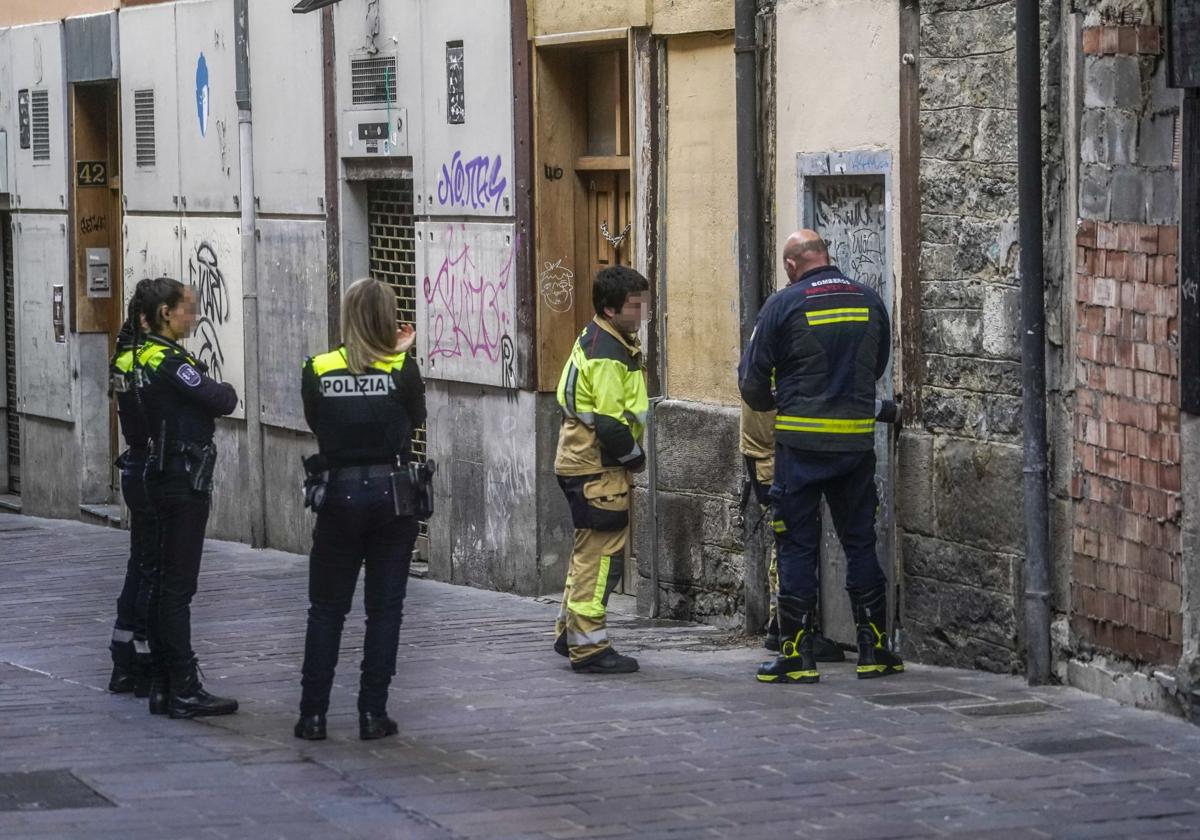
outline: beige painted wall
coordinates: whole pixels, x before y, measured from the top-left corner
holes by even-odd
[[[0,0],[0,26],[4,26],[57,20],[69,17],[107,11],[118,7],[120,3],[116,0]]]
[[[739,316],[736,262],[737,211],[734,54],[732,36],[698,35],[669,38],[667,58],[667,100],[668,106],[666,199],[667,345],[667,389],[671,398],[737,405],[736,372],[739,350]]]
[[[535,35],[580,32],[630,26],[653,26],[653,32],[665,34],[733,29],[733,0],[529,0],[531,33]]]
[[[898,187],[899,113],[899,4],[893,0],[780,0],[777,9],[777,239],[775,253],[768,256],[778,283],[786,283],[779,255],[785,240],[798,224],[796,153],[857,150],[890,150],[892,154],[892,235],[895,273],[900,256]],[[814,63],[812,48],[836,43],[836,52],[822,51],[823,59]]]
[[[171,0],[0,0],[0,27],[14,25],[42,22],[107,11],[121,7],[148,5]]]

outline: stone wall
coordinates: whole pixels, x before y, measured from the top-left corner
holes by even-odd
[[[720,626],[738,626],[742,623],[744,566],[737,503],[744,469],[737,449],[739,410],[702,403],[670,400],[660,403],[655,412],[655,444],[657,448],[659,615],[664,618],[699,621]],[[651,577],[653,523],[649,515],[648,472],[638,474],[639,487],[635,488],[632,545],[639,575],[638,612],[648,614],[653,596]]]
[[[922,3],[920,73],[921,161],[920,165],[922,334],[920,424],[902,433],[898,501],[904,590],[901,614],[906,629],[906,655],[925,662],[1000,671],[1017,670],[1021,661],[1018,638],[1024,545],[1022,505],[1021,396],[1017,219],[1015,4],[962,0],[937,0]],[[1046,115],[1058,108],[1058,13],[1048,7],[1043,29]],[[1057,221],[1058,121],[1048,115],[1045,122],[1047,237],[1052,242]],[[1047,247],[1047,284],[1058,287],[1053,245]],[[1055,290],[1047,298],[1054,307]]]
[[[1173,164],[1179,95],[1165,87],[1162,35],[1151,8],[1128,9],[1101,5],[1088,16],[1082,35],[1084,58],[1084,107],[1081,125],[1080,223],[1077,234],[1076,413],[1072,492],[1075,500],[1071,631],[1076,653],[1112,653],[1141,663],[1175,665],[1182,652],[1182,600],[1180,523],[1182,470],[1179,406],[1178,307],[1178,173]]]

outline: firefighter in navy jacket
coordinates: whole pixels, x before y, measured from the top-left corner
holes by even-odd
[[[745,403],[755,411],[775,410],[776,467],[772,489],[780,581],[778,612],[782,643],[779,657],[759,667],[759,681],[813,683],[819,680],[813,649],[813,624],[818,592],[817,573],[821,529],[820,498],[825,497],[847,558],[847,588],[855,617],[859,655],[857,672],[860,679],[883,676],[904,670],[901,660],[887,647],[886,580],[875,551],[875,519],[878,500],[874,481],[875,467],[876,381],[886,372],[891,340],[888,313],[876,291],[843,275],[830,261],[826,243],[814,231],[799,231],[790,237],[784,249],[785,268],[791,284],[766,301],[739,367],[739,387]]]

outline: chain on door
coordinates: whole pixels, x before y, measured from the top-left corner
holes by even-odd
[[[393,287],[397,298],[396,324],[416,324],[417,281],[416,260],[416,234],[413,210],[414,194],[411,179],[370,182],[367,189],[369,266],[370,276]],[[413,431],[412,452],[414,459],[424,462],[427,455],[427,431],[423,426]],[[428,537],[427,523],[421,522],[420,535]]]
[[[0,259],[3,275],[3,306],[4,328],[6,431],[8,472],[9,476],[7,491],[16,494],[20,493],[20,430],[17,406],[16,318],[14,268],[14,259],[11,218],[7,215],[0,215]]]

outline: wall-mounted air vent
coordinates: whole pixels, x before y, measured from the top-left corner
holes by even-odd
[[[48,91],[44,90],[32,90],[31,96],[32,153],[34,161],[50,161],[50,136]]]
[[[155,123],[155,101],[153,88],[148,90],[138,90],[134,92],[135,137],[136,153],[136,167],[154,167],[156,162]]]
[[[377,56],[352,60],[351,74],[352,86],[352,105],[382,105],[395,102],[397,86],[396,77],[397,61],[395,56]]]

